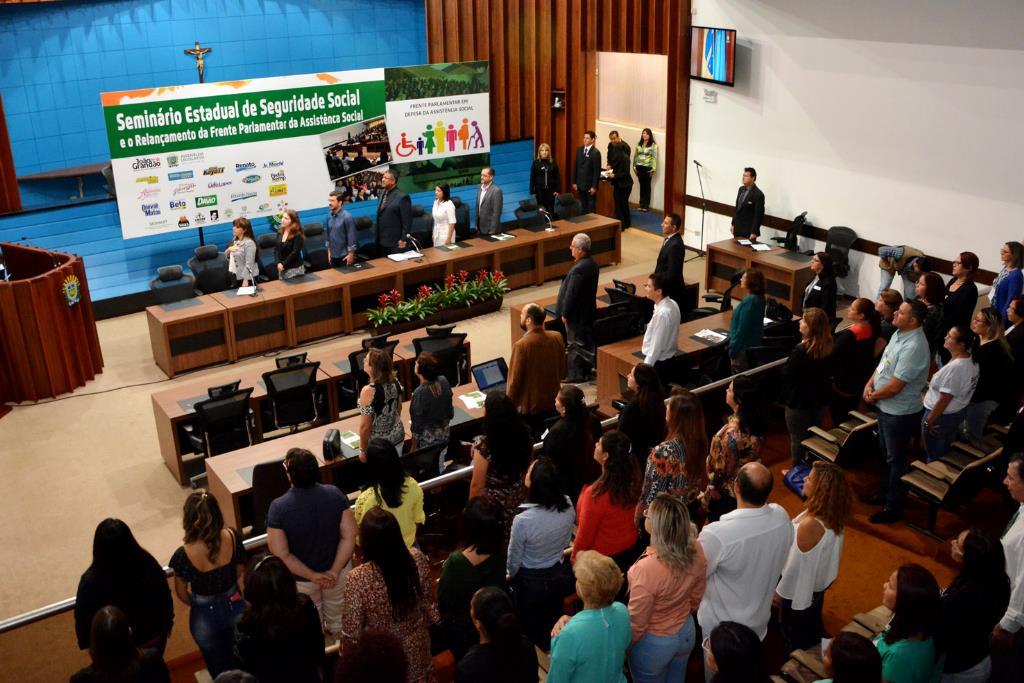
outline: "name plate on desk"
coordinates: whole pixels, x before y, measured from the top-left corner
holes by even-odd
[[[352,273],[370,269],[375,267],[371,262],[357,262],[351,266],[347,265],[343,265],[335,267],[335,270],[342,273]]]

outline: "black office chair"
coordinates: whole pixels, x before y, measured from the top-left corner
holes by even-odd
[[[454,331],[456,324],[454,323],[450,323],[444,325],[428,326],[424,329],[428,336],[437,338],[450,336]]]
[[[266,533],[267,526],[267,516],[271,503],[289,490],[290,484],[282,459],[258,464],[254,467],[252,475],[252,497],[253,515],[252,528],[248,536],[251,537]]]
[[[316,377],[320,362],[315,361],[281,368],[267,372],[262,375],[267,390],[270,406],[267,424],[272,425],[274,429],[289,429],[294,433],[301,424],[318,422],[321,414],[319,402],[316,392]]]
[[[707,302],[720,304],[719,308],[707,307],[699,307],[690,312],[687,320],[694,320],[716,314],[717,313],[731,310],[732,306],[732,292],[734,288],[740,284],[745,269],[740,268],[731,277],[729,286],[724,293],[720,294],[716,293],[706,293],[703,298]]]
[[[431,353],[437,358],[440,369],[440,374],[445,376],[452,387],[469,382],[469,358],[465,343],[467,333],[452,333],[442,337],[425,337],[413,339],[413,346],[417,357],[424,351]]]
[[[519,207],[515,209],[514,213],[517,223],[517,228],[529,230],[533,232],[539,232],[545,230],[548,223],[546,217],[540,213],[537,204],[532,200],[521,200]]]
[[[158,304],[169,304],[196,296],[195,287],[195,280],[193,276],[184,274],[180,265],[158,267],[157,272],[157,277],[150,281],[149,287]]]
[[[196,295],[208,294],[228,290],[232,284],[232,276],[228,269],[228,260],[225,254],[218,251],[216,245],[207,245],[195,248],[195,255],[188,261],[188,265],[195,277]]]
[[[792,220],[787,229],[785,237],[772,237],[773,240],[784,248],[790,251],[798,251],[797,238],[802,235],[806,220],[807,211],[805,211]]]
[[[613,279],[613,285],[615,289],[631,294],[635,295],[637,287],[635,283],[623,281],[617,279]]]
[[[831,255],[836,278],[843,278],[848,276],[850,272],[849,252],[857,238],[856,232],[846,226],[833,226],[828,229],[825,248],[825,252]]]
[[[469,207],[458,197],[452,196],[451,200],[455,206],[456,224],[456,240],[463,240],[472,236],[475,231],[472,227],[470,221],[470,214]]]
[[[436,477],[441,473],[443,466],[441,459],[442,455],[448,448],[448,443],[443,443],[418,449],[401,456],[401,461],[407,474],[413,477],[418,483]]]
[[[367,337],[361,340],[361,345],[363,349],[378,348],[385,348],[389,340],[389,332],[384,332],[386,333]]]
[[[365,260],[377,258],[380,254],[374,220],[367,216],[360,216],[355,218],[355,222],[357,233],[357,257]]]
[[[279,242],[279,235],[275,232],[260,234],[257,239],[258,251],[258,264],[260,272],[260,279],[266,281],[271,281],[279,279],[279,272],[276,266],[276,249]]]
[[[695,364],[693,359],[689,354],[679,353],[675,357],[655,362],[654,368],[667,395],[670,391],[671,384],[691,389],[701,385],[702,377],[699,366]]]
[[[597,370],[597,347],[613,343],[636,336],[636,331],[640,324],[639,314],[632,312],[612,315],[595,320],[593,327],[594,349],[586,349],[574,343],[572,346],[576,354],[594,370]]]
[[[348,354],[350,369],[349,375],[340,382],[338,387],[341,410],[348,410],[356,406],[359,393],[363,387],[369,383],[370,379],[363,369],[365,358],[370,348],[380,348],[386,351],[393,359],[394,351],[398,344],[398,340],[378,342],[376,338],[363,339],[363,347]]]
[[[219,398],[239,390],[241,380],[233,380],[235,381],[219,385],[208,387],[207,391],[209,398]]]
[[[567,219],[576,217],[582,214],[582,204],[570,192],[557,195],[554,210],[557,219]]]
[[[324,270],[329,267],[327,243],[323,225],[319,222],[310,222],[303,227],[304,240],[303,247],[304,260],[308,265],[308,269],[312,271]]]
[[[649,323],[653,316],[654,308],[654,302],[648,298],[635,295],[620,289],[614,288],[604,288],[612,305],[617,305],[624,304],[627,311],[637,314],[638,323],[637,334],[643,333],[643,327]]]
[[[254,389],[250,387],[203,400],[195,404],[196,424],[189,434],[190,444],[195,452],[201,453],[204,459],[250,446],[254,441],[254,426],[250,409],[250,398]],[[192,486],[197,487],[206,479],[205,466],[203,473],[191,477]]]
[[[433,218],[431,214],[426,212],[425,208],[421,205],[412,205],[412,217],[409,231],[421,248],[426,248],[433,245]],[[413,245],[409,245],[411,249]]]
[[[275,357],[275,365],[278,369],[305,364],[308,359],[308,352],[302,352],[294,354],[284,355]]]

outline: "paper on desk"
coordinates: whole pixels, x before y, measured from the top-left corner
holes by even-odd
[[[770,251],[771,247],[769,245],[761,243],[755,243],[751,245],[753,250],[761,252]]]
[[[493,235],[493,238],[500,241],[514,239],[515,236],[507,233],[498,233]]]
[[[451,243],[453,244],[446,245],[449,250],[459,250],[464,248],[464,247],[456,243]]]
[[[743,246],[751,246],[752,244],[751,240],[745,239],[739,239],[737,243]]]
[[[360,439],[359,435],[351,431],[345,431],[340,433],[340,438],[343,443],[353,449],[358,449],[360,446]]]
[[[459,396],[459,397],[467,408],[472,409],[477,409],[483,407],[486,397],[484,393],[479,391],[473,391]]]
[[[244,286],[238,288],[236,292],[236,296],[250,296],[256,293],[256,286]]]
[[[710,329],[702,329],[695,334],[697,337],[713,343],[720,343],[727,339],[727,335],[718,332]]]
[[[420,258],[422,255],[418,252],[414,250],[410,250],[405,252],[388,255],[388,258],[393,261],[398,262]]]

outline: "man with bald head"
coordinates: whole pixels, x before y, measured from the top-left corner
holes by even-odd
[[[522,310],[520,324],[526,334],[513,344],[507,384],[507,394],[525,416],[540,415],[554,410],[554,400],[560,388],[560,380],[565,375],[566,353],[562,336],[557,332],[546,330],[544,324],[546,313],[537,303],[530,303]]]
[[[759,462],[749,462],[739,470],[734,486],[737,509],[722,516],[720,520],[705,526],[699,536],[707,561],[707,581],[706,590],[698,611],[698,621],[706,636],[721,622],[734,621],[748,626],[763,640],[766,634],[773,596],[794,538],[794,529],[788,514],[777,504],[767,502],[773,486],[772,473]]]

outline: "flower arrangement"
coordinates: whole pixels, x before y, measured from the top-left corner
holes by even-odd
[[[379,327],[414,320],[422,320],[442,310],[461,307],[467,307],[473,304],[501,298],[510,290],[503,272],[482,269],[476,272],[476,277],[471,279],[468,271],[462,270],[458,273],[446,276],[443,285],[439,284],[432,288],[428,285],[420,285],[415,298],[405,299],[397,289],[378,295],[378,307],[367,310],[369,326]]]

